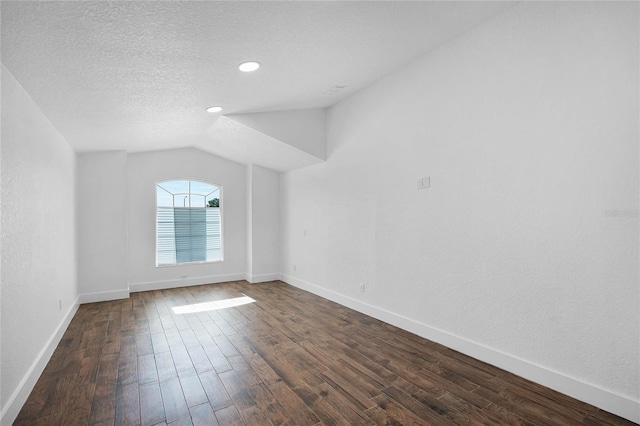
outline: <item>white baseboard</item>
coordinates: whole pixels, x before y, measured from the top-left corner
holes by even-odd
[[[384,309],[359,301],[352,298],[287,275],[282,275],[281,280],[291,285],[310,292],[385,322],[393,325],[487,363],[602,409],[640,424],[640,402],[567,376],[544,367],[455,335],[446,332]]]
[[[80,304],[89,303],[108,301],[114,300],[125,299],[129,298],[130,293],[128,289],[124,290],[121,290],[105,292],[91,293],[87,293],[79,295],[78,299]]]
[[[0,425],[11,425],[15,420],[34,387],[37,381],[44,370],[75,314],[80,304],[79,299],[76,299],[52,335],[38,355],[36,359],[23,378],[9,399],[0,416]]]
[[[259,283],[273,281],[280,280],[282,276],[280,273],[273,273],[269,274],[251,275],[247,274],[246,279],[249,283]]]
[[[167,289],[181,287],[218,283],[233,281],[245,280],[248,276],[243,273],[241,274],[232,274],[212,276],[202,277],[198,277],[161,281],[137,283],[129,284],[129,291],[133,293],[136,292]]]

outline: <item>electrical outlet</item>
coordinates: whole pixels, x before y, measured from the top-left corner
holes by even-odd
[[[293,270],[294,272],[297,271],[297,266],[295,265],[293,265]]]
[[[62,308],[62,301],[63,300],[59,299],[59,309],[61,312]]]
[[[360,290],[361,292],[365,292],[365,282],[361,282],[360,285]]]

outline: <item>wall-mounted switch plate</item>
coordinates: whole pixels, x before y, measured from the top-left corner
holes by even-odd
[[[417,189],[423,189],[430,188],[430,177],[422,177],[424,178],[419,178],[417,181]]]

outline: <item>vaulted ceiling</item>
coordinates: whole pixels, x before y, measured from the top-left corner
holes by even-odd
[[[330,106],[512,6],[512,2],[344,1],[187,1],[183,2],[161,1],[1,1],[1,59],[5,67],[15,77],[76,151],[113,150],[141,151],[193,146],[242,162],[262,164],[283,171],[313,162],[306,154],[323,161],[322,155],[305,149],[311,141],[287,141],[264,126],[252,127],[252,123],[265,123],[255,113],[309,109],[308,119],[323,120],[319,110]],[[240,72],[237,65],[247,60],[261,61],[262,67],[253,73]],[[224,107],[222,113],[210,114],[204,109],[215,104]],[[250,113],[252,118],[243,121],[239,116]],[[287,116],[279,116],[278,129]]]

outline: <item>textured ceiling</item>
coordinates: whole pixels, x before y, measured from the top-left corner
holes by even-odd
[[[213,2],[194,1],[186,2],[144,1],[117,2],[83,1],[54,2],[2,1],[1,61],[77,151],[121,149],[139,151],[188,146],[203,146],[215,142],[207,131],[217,118],[205,112],[207,106],[222,105],[224,114],[326,107],[368,85],[419,56],[498,14],[512,4],[492,1],[454,2]],[[251,74],[238,72],[237,65],[245,60],[259,60],[263,68]],[[333,93],[330,89],[337,85],[346,85],[346,89]]]

